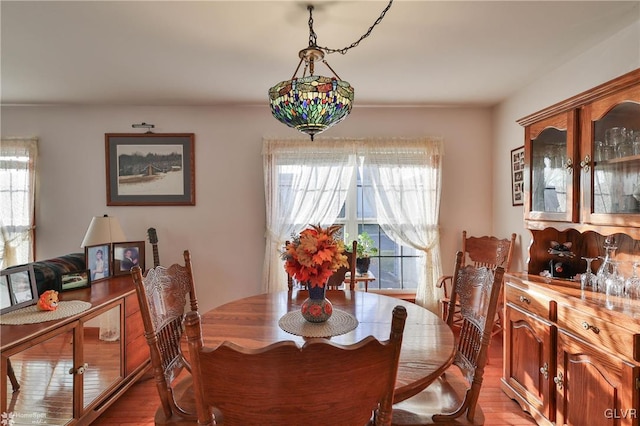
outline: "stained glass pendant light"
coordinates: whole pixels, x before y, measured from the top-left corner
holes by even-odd
[[[274,117],[284,124],[310,136],[312,141],[315,135],[322,132],[345,119],[351,111],[354,99],[354,88],[347,82],[341,79],[324,59],[325,53],[345,53],[369,35],[373,29],[383,18],[393,1],[391,0],[378,19],[360,39],[344,49],[332,49],[317,46],[317,36],[313,29],[313,6],[309,5],[309,46],[299,52],[300,61],[291,79],[279,83],[269,89],[269,95],[271,110]],[[327,77],[314,74],[316,62],[322,62],[332,73],[334,77]],[[296,76],[303,62],[305,63],[302,78]]]

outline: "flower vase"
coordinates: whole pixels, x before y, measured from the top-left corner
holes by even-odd
[[[319,323],[327,321],[331,317],[333,309],[330,301],[325,297],[326,285],[322,287],[318,286],[312,287],[310,283],[305,283],[309,293],[309,297],[302,303],[301,310],[302,316],[308,321],[314,323]]]

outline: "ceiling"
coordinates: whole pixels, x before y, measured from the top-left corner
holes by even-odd
[[[1,104],[136,105],[266,105],[268,88],[292,77],[298,62],[298,51],[309,44],[307,1],[0,1],[1,33]],[[355,86],[355,105],[388,106],[423,105],[488,106],[497,104],[523,86],[618,32],[640,18],[640,1],[422,1],[396,0],[382,21],[362,43],[345,54],[328,54],[325,59],[341,78]],[[313,19],[318,45],[338,49],[349,45],[366,32],[386,5],[387,1],[314,1]],[[318,63],[315,74],[331,76],[329,69]]]

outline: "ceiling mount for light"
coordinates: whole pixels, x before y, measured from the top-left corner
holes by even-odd
[[[379,17],[363,36],[349,46],[342,49],[332,49],[317,46],[317,36],[313,29],[312,5],[308,5],[309,15],[309,43],[308,47],[299,51],[300,61],[291,79],[279,83],[269,89],[269,95],[271,110],[274,117],[284,124],[309,135],[313,141],[314,135],[322,132],[346,118],[351,111],[354,98],[354,88],[347,82],[341,79],[329,65],[324,58],[325,54],[339,52],[343,55],[350,49],[356,46],[365,38],[369,36],[375,26],[380,23],[384,16],[391,6],[393,0],[390,1]],[[316,62],[322,62],[332,73],[333,77],[314,75]],[[305,65],[302,77],[297,79],[296,75],[304,61]],[[305,75],[308,69],[309,75]]]

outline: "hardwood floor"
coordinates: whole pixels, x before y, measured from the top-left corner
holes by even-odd
[[[497,335],[490,346],[490,362],[485,371],[484,380],[479,399],[479,403],[484,412],[486,420],[485,426],[509,426],[536,425],[531,416],[521,410],[517,403],[508,398],[500,389],[500,379],[502,375],[502,335]],[[115,403],[95,421],[92,425],[112,425],[133,426],[152,425],[155,412],[159,404],[159,399],[153,378],[148,374],[143,379],[133,386]]]

